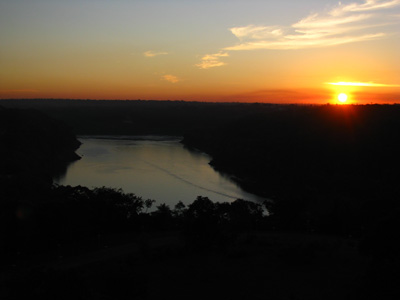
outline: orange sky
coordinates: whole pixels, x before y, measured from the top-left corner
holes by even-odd
[[[339,92],[348,94],[348,103],[362,104],[400,102],[400,60],[398,56],[400,48],[400,0],[335,1],[327,0],[282,0],[277,3],[259,0],[173,1],[152,0],[146,1],[52,1],[48,0],[26,1],[5,0],[0,3],[0,63],[0,98],[147,99],[289,103],[336,103]],[[365,83],[356,85],[330,85],[338,82]]]

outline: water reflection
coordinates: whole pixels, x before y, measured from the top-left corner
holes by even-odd
[[[71,164],[68,168],[65,176],[54,180],[59,184],[68,185],[82,185],[90,187],[104,186],[117,188],[121,188],[126,192],[130,192],[147,199],[156,199],[156,204],[165,203],[173,207],[179,200],[188,205],[200,195],[207,197],[214,201],[232,201],[239,198],[258,202],[264,199],[245,192],[227,177],[217,172],[208,164],[210,157],[202,152],[189,150],[179,143],[179,139],[171,137],[126,137],[80,137],[82,144],[78,152],[82,159]]]

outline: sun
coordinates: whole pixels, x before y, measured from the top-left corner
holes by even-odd
[[[342,103],[345,103],[347,101],[348,97],[345,93],[340,93],[338,96],[338,101]]]

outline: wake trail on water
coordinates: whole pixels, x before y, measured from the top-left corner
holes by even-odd
[[[223,196],[229,198],[236,200],[239,197],[232,196],[218,191],[212,190],[196,184],[181,177],[157,165],[144,160],[141,160],[145,163],[161,171],[174,178],[187,184],[198,188],[209,192]]]

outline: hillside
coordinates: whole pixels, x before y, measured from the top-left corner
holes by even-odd
[[[64,171],[68,163],[79,158],[74,152],[80,145],[80,143],[67,125],[59,121],[49,117],[42,113],[34,110],[8,109],[0,106],[0,178],[4,180],[23,181],[30,184],[37,181],[47,182],[51,183],[52,177]]]

